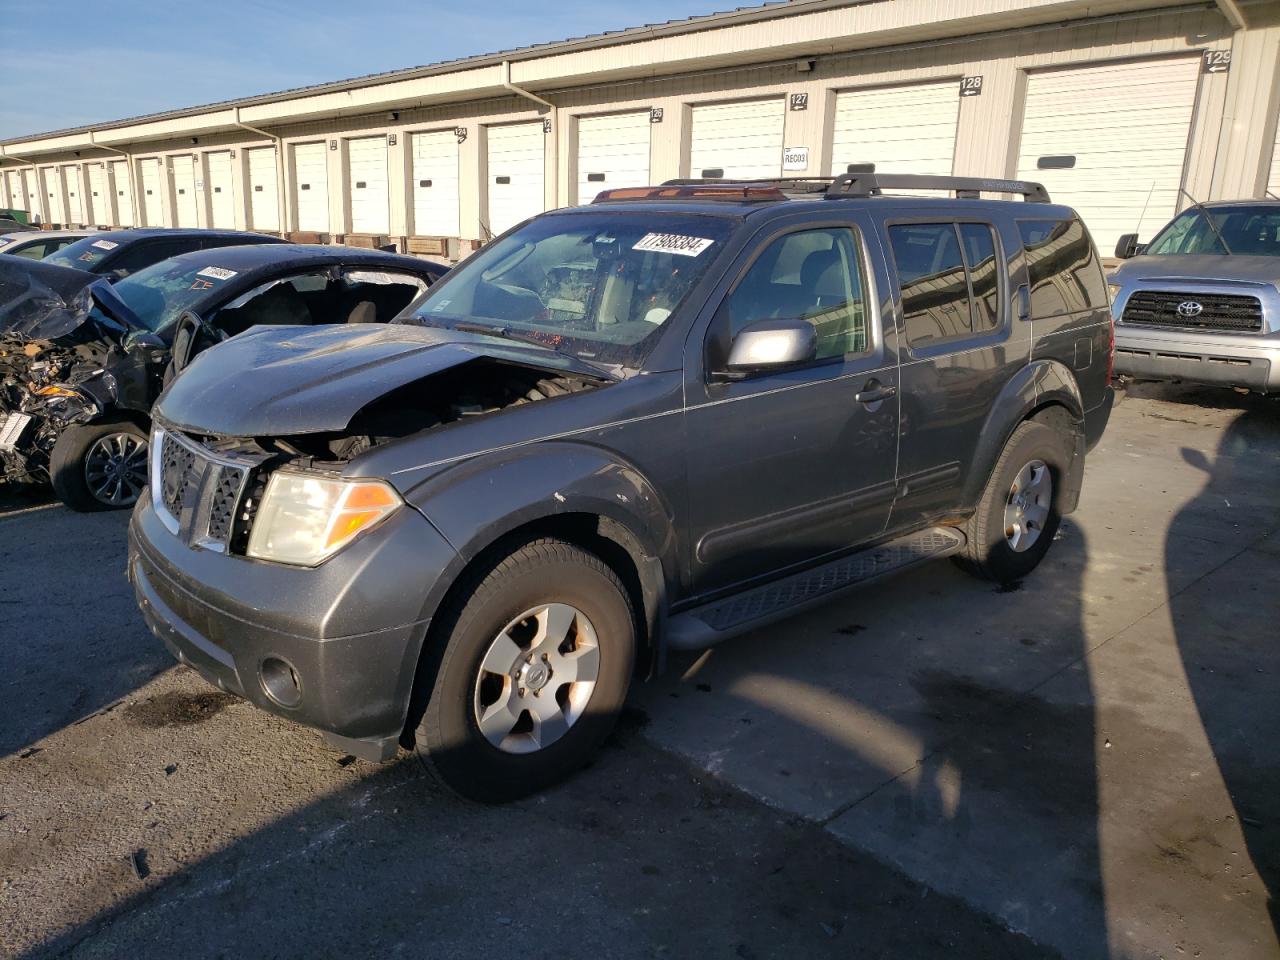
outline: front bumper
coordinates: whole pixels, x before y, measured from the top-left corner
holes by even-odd
[[[1176,381],[1245,388],[1264,393],[1280,392],[1280,339],[1273,335],[1262,337],[1239,334],[1210,334],[1192,331],[1135,329],[1116,324],[1115,373],[1140,379]]]
[[[367,759],[388,760],[396,751],[407,713],[418,658],[429,623],[425,605],[437,578],[456,556],[447,542],[419,513],[406,508],[317,568],[299,568],[225,555],[187,546],[164,527],[146,496],[135,509],[130,527],[129,575],[148,626],[178,658],[214,684],[270,712],[319,729],[339,748]],[[285,661],[293,670],[300,695],[296,705],[286,706],[268,694],[262,665],[269,657]]]

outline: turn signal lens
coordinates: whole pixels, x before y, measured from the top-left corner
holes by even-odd
[[[35,394],[41,396],[54,396],[77,397],[78,393],[74,390],[60,385],[49,385],[33,390]]]
[[[1107,285],[1109,298],[1109,302],[1114,305],[1119,292],[1121,288],[1121,284],[1109,283]]]
[[[346,480],[279,471],[272,475],[254,520],[246,553],[250,557],[295,565],[314,566],[329,558],[361,534],[375,526],[402,506],[403,501],[393,487],[380,480]]]

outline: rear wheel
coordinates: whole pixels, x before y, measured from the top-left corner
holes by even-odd
[[[56,441],[50,460],[50,471],[53,487],[60,500],[74,511],[87,512],[129,508],[135,503],[147,482],[147,434],[136,424],[127,420],[114,420],[67,427]]]
[[[634,663],[636,632],[634,612],[626,590],[614,572],[595,555],[563,541],[541,539],[520,548],[501,561],[441,623],[429,698],[415,737],[416,750],[430,769],[447,785],[464,796],[486,802],[501,802],[527,795],[560,780],[585,765],[612,728],[625,700]]]
[[[1019,425],[1010,438],[996,463],[977,509],[964,528],[968,541],[965,551],[956,558],[958,564],[973,575],[1003,583],[1020,579],[1034,570],[1049,549],[1060,523],[1060,494],[1071,460],[1071,441],[1044,423],[1029,421]]]

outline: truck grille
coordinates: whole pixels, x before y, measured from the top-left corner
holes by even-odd
[[[235,515],[253,464],[248,462],[240,463],[216,453],[189,439],[167,430],[157,429],[154,448],[153,503],[170,530],[191,544],[226,552],[235,531]]]
[[[1256,332],[1262,330],[1263,320],[1261,301],[1256,296],[1189,293],[1141,290],[1130,295],[1121,320],[1127,324],[1240,332]]]

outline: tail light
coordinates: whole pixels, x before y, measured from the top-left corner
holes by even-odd
[[[1114,364],[1116,337],[1115,336],[1115,323],[1113,314],[1109,314],[1109,339],[1107,357],[1107,377],[1106,381],[1108,386],[1112,384],[1114,377]]]

